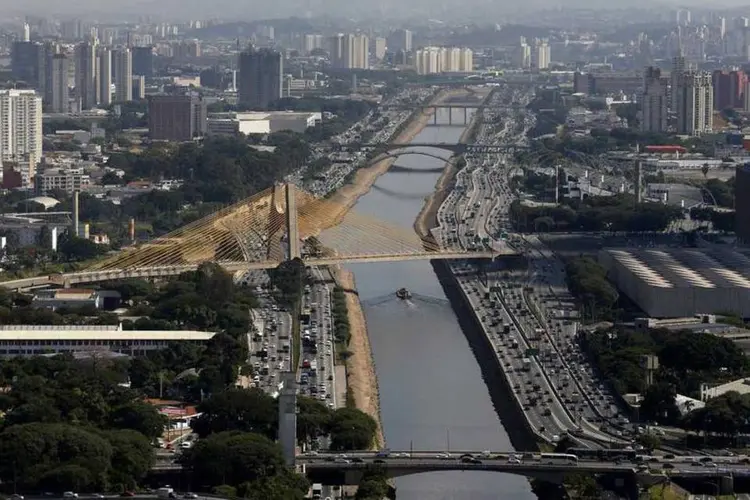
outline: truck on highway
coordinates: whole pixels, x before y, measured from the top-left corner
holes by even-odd
[[[175,498],[174,490],[173,488],[169,486],[164,486],[166,487],[159,488],[157,491],[157,497],[160,499],[166,499]]]
[[[529,371],[530,371],[531,366],[531,362],[530,358],[523,358],[522,361],[523,370],[528,372]]]
[[[320,499],[322,496],[322,484],[320,483],[316,483],[312,485],[311,498],[314,499]]]
[[[310,365],[309,368],[311,372],[315,373],[317,370],[317,361],[316,359],[312,359],[314,360],[310,361]]]

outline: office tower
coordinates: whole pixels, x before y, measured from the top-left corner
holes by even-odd
[[[30,40],[30,25],[26,22],[25,21],[23,25],[22,40],[24,42],[29,42]]]
[[[388,37],[387,43],[388,49],[392,52],[404,51],[409,53],[412,49],[412,32],[405,29],[399,29],[392,32]]]
[[[680,74],[687,69],[685,58],[680,50],[678,55],[673,58],[670,79],[670,91],[671,95],[670,104],[670,111],[675,114],[677,110],[677,97],[676,92],[677,84]]]
[[[112,52],[107,48],[102,47],[99,51],[98,58],[98,69],[97,84],[99,88],[99,101],[102,106],[109,106],[112,102]]]
[[[36,91],[30,90],[17,90],[0,90],[0,143],[0,160],[7,161],[16,161],[29,160],[29,164],[35,165],[41,161],[42,155],[42,99]]]
[[[203,135],[206,131],[207,121],[206,104],[200,97],[193,95],[154,95],[149,97],[149,133],[152,140],[181,141],[191,141],[194,137]]]
[[[526,69],[531,68],[531,47],[529,46],[525,37],[520,37],[520,41],[516,56],[516,64],[519,68]]]
[[[132,84],[131,82],[132,90],[132,100],[140,100],[145,98],[145,77],[141,75],[134,75],[132,78]]]
[[[714,109],[719,110],[723,110],[729,108],[740,108],[744,107],[744,93],[746,84],[748,80],[747,76],[744,71],[740,70],[725,71],[717,70],[712,73],[712,81],[714,93]]]
[[[89,42],[85,42],[76,46],[75,53],[75,83],[76,93],[80,100],[82,109],[86,110],[96,107],[98,103],[98,88],[96,84],[97,72],[96,44]]]
[[[649,67],[645,69],[643,89],[641,100],[642,108],[641,131],[659,133],[667,131],[668,123],[668,91],[667,80],[662,77],[660,68]]]
[[[551,57],[550,47],[547,39],[534,39],[534,46],[532,51],[531,64],[533,69],[541,70],[549,68]]]
[[[69,108],[69,58],[64,54],[57,54],[48,54],[47,74],[46,75],[47,84],[45,90],[45,102],[50,113],[67,113]]]
[[[136,47],[132,48],[132,70],[134,74],[141,75],[148,79],[153,78],[153,64],[154,62],[153,47],[148,46],[146,47]]]
[[[132,100],[132,54],[129,48],[120,48],[112,52],[112,62],[115,78],[115,91],[114,102],[126,102]]]
[[[270,49],[257,49],[250,47],[239,55],[239,79],[238,102],[254,109],[263,109],[268,108],[270,104],[282,97],[283,69],[283,61],[280,53]]]
[[[706,72],[688,71],[680,73],[677,82],[676,93],[677,115],[677,134],[698,135],[704,133],[711,132],[713,127],[713,88],[711,74]]]
[[[20,42],[14,42],[11,48],[11,68],[13,79],[24,81],[34,88],[39,88],[44,75],[44,67],[45,63],[44,52],[44,47],[36,43],[25,41]]]
[[[386,50],[386,39],[382,37],[374,37],[373,50],[374,50],[373,55],[376,60],[381,61],[385,58]]]

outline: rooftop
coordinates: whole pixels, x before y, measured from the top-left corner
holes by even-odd
[[[677,249],[671,248],[648,249],[642,248],[611,249],[605,250],[617,262],[652,286],[660,288],[701,288],[705,289],[724,288],[740,288],[750,290],[750,258],[729,248],[711,247],[698,249],[692,248]]]
[[[209,332],[181,330],[170,331],[122,330],[106,326],[88,327],[82,326],[65,329],[56,326],[38,325],[14,325],[10,327],[6,326],[0,328],[0,341],[44,341],[48,342],[61,341],[75,341],[79,340],[88,341],[120,341],[135,342],[147,340],[156,341],[208,341],[214,336],[215,332]]]

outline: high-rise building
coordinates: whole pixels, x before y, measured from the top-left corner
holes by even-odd
[[[337,34],[329,39],[329,49],[331,64],[334,68],[349,69],[369,69],[369,40],[366,35],[354,34]]]
[[[67,113],[69,109],[69,58],[64,54],[59,53],[57,54],[48,54],[48,59],[46,75],[47,85],[46,83],[45,101],[49,111],[53,113]]]
[[[200,97],[193,95],[154,95],[149,97],[149,132],[152,140],[182,141],[191,141],[194,137],[203,135],[206,131],[207,121],[206,104]]]
[[[263,109],[268,108],[270,104],[282,97],[283,85],[283,61],[280,53],[270,49],[256,49],[251,47],[239,55],[239,77],[238,102],[254,109]]]
[[[548,69],[551,61],[551,50],[547,39],[535,39],[533,48],[531,52],[531,65],[533,69],[541,70]]]
[[[459,72],[471,72],[473,69],[473,53],[469,48],[447,47],[426,47],[416,51],[415,56],[415,64],[418,74],[429,74]]]
[[[308,54],[314,50],[323,48],[325,41],[323,35],[317,34],[305,34],[304,36],[302,49],[305,54]]]
[[[649,132],[659,133],[667,131],[668,121],[668,87],[667,80],[662,77],[660,68],[648,67],[645,71],[644,77],[643,90],[641,98],[642,108],[642,115],[640,127],[643,132]]]
[[[670,109],[672,113],[677,113],[677,92],[676,94],[677,83],[681,73],[687,69],[685,57],[681,53],[673,58],[670,76]]]
[[[99,88],[99,101],[102,106],[109,106],[112,102],[112,53],[108,48],[103,47],[99,49],[98,58],[98,67],[97,84]]]
[[[132,70],[134,74],[143,76],[147,79],[153,78],[153,68],[154,60],[153,49],[150,45],[146,47],[136,47],[132,48]]]
[[[525,37],[520,37],[520,41],[519,46],[517,49],[516,60],[515,62],[518,67],[523,69],[527,69],[531,68],[531,47],[529,46]]]
[[[714,92],[714,109],[719,110],[723,110],[729,108],[740,108],[744,107],[744,96],[745,88],[748,78],[744,71],[740,70],[725,71],[717,70],[712,73],[712,80]]]
[[[382,61],[385,57],[387,47],[386,44],[386,39],[382,37],[375,37],[373,45],[373,54],[374,58],[378,61]]]
[[[403,51],[408,52],[412,51],[412,31],[405,29],[399,29],[394,31],[388,36],[387,43],[388,49],[392,52]]]
[[[44,48],[41,44],[25,41],[12,43],[11,51],[11,67],[12,75],[15,79],[24,81],[34,88],[39,88],[44,78],[45,57],[44,56]]]
[[[115,94],[114,98],[115,102],[126,102],[132,100],[132,54],[129,48],[120,48],[112,51],[112,61],[115,77]]]
[[[85,42],[76,46],[75,55],[75,80],[76,94],[80,100],[82,109],[86,110],[96,107],[99,101],[98,95],[99,91],[97,84],[97,65],[96,44],[89,42]]]
[[[22,41],[25,42],[29,42],[30,40],[30,36],[31,32],[30,29],[30,25],[26,22],[24,22],[23,26],[22,37]]]
[[[134,75],[132,79],[132,100],[141,100],[145,98],[145,77],[142,75]]]
[[[42,160],[42,139],[43,135],[42,120],[42,99],[36,91],[32,90],[0,90],[0,143],[0,160],[19,162],[26,160],[31,164],[36,165]]]
[[[679,134],[697,135],[713,131],[713,88],[711,74],[706,72],[692,71],[684,71],[678,76],[676,90],[677,120],[676,129]]]

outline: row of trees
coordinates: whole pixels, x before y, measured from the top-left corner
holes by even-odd
[[[680,208],[658,203],[637,203],[631,194],[620,194],[615,196],[603,197],[588,197],[583,200],[567,200],[566,204],[557,206],[528,206],[516,200],[510,205],[510,219],[516,229],[525,232],[582,231],[662,231],[673,221],[681,218],[682,213]]]
[[[343,288],[339,286],[335,286],[332,295],[332,305],[331,312],[334,324],[334,336],[337,343],[341,348],[336,348],[340,355],[344,352],[349,343],[351,335],[348,313],[348,308],[346,302],[346,296]]]
[[[572,259],[566,263],[566,277],[568,286],[572,293],[589,313],[589,317],[594,321],[604,317],[608,317],[619,297],[617,290],[607,279],[606,270],[591,257],[586,256]]]

